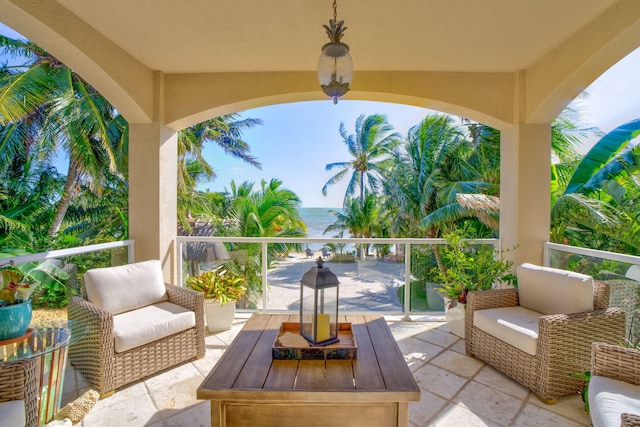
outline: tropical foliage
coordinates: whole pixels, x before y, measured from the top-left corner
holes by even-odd
[[[128,124],[106,100],[80,77],[50,54],[31,42],[0,36],[0,46],[2,53],[12,58],[12,64],[0,67],[0,234],[0,246],[21,247],[32,252],[53,246],[62,247],[86,243],[125,239],[128,234],[128,158]],[[210,203],[211,196],[195,191],[196,184],[215,178],[214,168],[201,155],[205,143],[215,143],[227,153],[256,167],[261,165],[251,154],[248,144],[242,140],[242,131],[262,123],[258,120],[232,114],[211,119],[181,131],[178,135],[178,220],[188,227],[187,218],[192,215],[213,215],[216,208]],[[66,175],[59,174],[54,167],[56,156],[68,158]]]
[[[622,125],[603,136],[584,156],[574,168],[558,165],[552,169],[552,182],[551,241],[625,253],[636,254],[640,253],[640,236],[639,209],[640,183],[637,179],[638,165],[640,157],[640,145],[636,139],[640,132],[640,118]]]
[[[92,86],[55,58],[32,42],[0,36],[0,52],[12,60],[0,67],[0,248],[17,248],[29,252],[128,238],[128,123]],[[333,185],[347,179],[342,210],[334,210],[335,220],[325,231],[357,237],[442,237],[454,232],[469,238],[495,237],[499,225],[500,132],[487,126],[441,114],[429,114],[404,135],[397,134],[384,115],[358,116],[352,134],[343,122],[337,131],[350,157],[325,165],[326,170],[336,172],[321,189],[325,195]],[[554,162],[551,167],[551,241],[633,254],[640,254],[640,183],[638,177],[640,119],[624,124],[601,138],[584,157],[576,150],[581,139],[598,131],[583,122],[579,109],[566,109],[552,125],[551,138]],[[207,220],[216,236],[303,237],[307,230],[299,215],[300,199],[277,178],[262,182],[256,190],[253,183],[230,183],[230,189],[220,193],[198,191],[198,185],[216,178],[215,167],[202,155],[205,144],[214,144],[251,167],[262,167],[243,137],[244,131],[262,122],[233,113],[203,122],[178,132],[178,224],[188,234],[194,218]],[[248,299],[252,305],[260,293],[261,245],[236,244],[227,246],[233,257],[224,264],[228,272],[243,278],[249,290]],[[435,261],[423,264],[425,272],[436,266],[441,275],[449,271],[449,254],[435,247],[424,249]],[[268,244],[267,261],[270,265],[298,245]],[[67,170],[59,172],[55,169],[56,156],[67,158]],[[378,247],[378,254],[387,254],[390,248]],[[357,255],[370,255],[368,246]]]
[[[399,134],[393,133],[393,129],[384,115],[375,114],[368,116],[362,115],[356,120],[355,129],[355,134],[348,134],[344,122],[340,124],[339,132],[352,158],[351,160],[332,163],[326,165],[326,170],[340,169],[334,176],[329,179],[322,189],[323,194],[327,195],[328,187],[344,179],[351,173],[345,194],[345,202],[358,192],[360,203],[364,203],[365,193],[377,194],[381,188],[391,154],[399,140]]]
[[[54,259],[48,259],[38,262],[30,262],[18,265],[6,264],[0,264],[0,305],[8,305],[25,301],[34,296],[36,306],[43,305],[58,307],[65,306],[71,295],[64,284],[70,276],[62,267],[62,262]],[[26,252],[20,249],[10,249],[0,252],[0,258],[12,256],[26,255]]]
[[[247,288],[244,285],[245,281],[244,277],[239,277],[232,274],[223,266],[214,270],[203,272],[195,276],[187,278],[187,287],[203,293],[205,298],[210,299],[215,299],[219,301],[221,306],[227,304],[233,300],[238,300],[246,295]]]
[[[31,42],[0,36],[0,52],[12,62],[0,66],[0,248],[20,248],[27,253],[40,252],[52,247],[59,248],[124,239],[128,238],[128,124],[120,114],[89,84],[50,54]],[[243,130],[262,123],[257,119],[243,118],[237,113],[210,119],[178,133],[178,222],[189,228],[187,218],[193,215],[211,217],[224,210],[226,201],[222,195],[197,192],[196,184],[215,178],[214,168],[201,156],[205,143],[216,143],[227,154],[243,160],[254,167],[260,167],[260,163],[251,154],[248,144],[241,139]],[[39,299],[55,305],[64,304],[68,294],[62,281],[49,282]],[[57,158],[66,157],[68,167],[65,174],[58,173],[55,167]]]
[[[445,265],[444,269],[435,268],[432,272],[432,277],[441,285],[437,290],[453,301],[453,305],[458,302],[465,303],[468,292],[478,290],[488,290],[500,282],[511,284],[516,283],[516,276],[510,272],[514,262],[505,259],[504,253],[496,254],[493,248],[483,245],[472,245],[459,234],[455,233],[449,233],[445,235],[448,244],[442,252],[442,257]]]
[[[232,181],[228,191],[229,203],[228,209],[223,214],[228,224],[219,230],[219,234],[226,236],[263,237],[285,237],[289,238],[304,237],[306,233],[306,227],[299,215],[299,210],[301,202],[298,196],[290,190],[283,187],[281,180],[273,179],[268,182],[262,181],[258,190],[254,190],[254,183],[245,182],[239,185]],[[249,300],[247,304],[254,306],[261,294],[262,249],[260,244],[242,243],[235,243],[228,246],[233,257],[223,265],[232,273],[243,277],[249,290]],[[271,263],[279,258],[285,257],[291,249],[300,250],[302,245],[286,243],[272,243],[267,246],[267,262]]]

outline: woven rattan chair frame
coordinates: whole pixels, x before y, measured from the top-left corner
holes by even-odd
[[[640,351],[600,342],[592,343],[591,362],[592,365],[591,370],[592,375],[600,376],[622,381],[636,385],[640,385]],[[640,426],[640,414],[628,414],[626,413],[621,415],[621,426],[625,427],[636,426]]]
[[[532,356],[498,339],[474,326],[473,319],[475,310],[515,306],[519,305],[517,289],[508,289],[470,292],[467,299],[467,308],[465,320],[466,350],[468,354],[477,357],[526,387],[536,394],[543,402],[552,403],[559,397],[579,391],[583,385],[583,381],[569,374],[589,371],[591,359],[591,342],[598,341],[613,343],[623,342],[625,333],[625,312],[617,308],[607,308],[609,295],[607,283],[596,282],[594,289],[594,311],[570,314],[544,315],[539,320],[539,330],[536,355]]]
[[[196,323],[194,327],[151,343],[120,353],[115,352],[115,341],[113,333],[113,315],[101,309],[83,298],[72,297],[68,306],[68,316],[70,320],[84,321],[90,325],[88,335],[70,347],[69,358],[71,362],[97,390],[103,396],[123,386],[178,364],[204,356],[205,351],[204,334],[204,298],[202,293],[166,284],[169,301],[195,312]]]
[[[640,425],[640,416],[635,414],[626,414],[626,413],[621,415],[621,427],[639,427]]]
[[[26,427],[38,427],[38,407],[39,383],[38,360],[34,358],[11,361],[0,362],[0,402],[4,402],[14,400],[24,400],[25,404],[26,418]]]

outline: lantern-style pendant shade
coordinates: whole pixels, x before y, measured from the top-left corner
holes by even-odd
[[[333,43],[324,44],[318,63],[318,78],[322,89],[325,94],[333,99],[335,105],[338,99],[349,91],[353,76],[353,62],[347,45],[341,42]]]
[[[312,268],[304,274],[301,280],[300,309],[300,334],[313,346],[323,346],[338,342],[338,288],[339,282],[336,275],[327,268],[323,267],[324,262],[321,257],[317,259],[317,267]]]
[[[349,52],[349,46],[341,41],[345,31],[347,28],[342,21],[337,21],[337,5],[335,0],[333,4],[334,12],[334,18],[329,20],[329,25],[323,25],[330,41],[322,47],[322,51],[318,63],[318,78],[322,89],[324,93],[333,99],[335,105],[338,99],[349,91],[353,76],[353,64],[351,56]]]

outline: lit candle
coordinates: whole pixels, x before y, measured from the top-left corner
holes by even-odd
[[[317,331],[316,342],[321,342],[330,339],[330,319],[328,314],[320,313],[317,316],[317,320],[318,324],[317,327]]]

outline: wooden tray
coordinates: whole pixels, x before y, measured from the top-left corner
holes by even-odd
[[[297,323],[284,322],[281,327],[278,336],[275,341],[272,348],[272,358],[282,360],[352,360],[357,358],[357,347],[355,338],[352,331],[351,323],[338,323],[338,334],[339,342],[325,346],[319,347],[285,346],[280,343],[279,338],[285,334],[295,334],[304,340],[299,334],[301,324]]]

